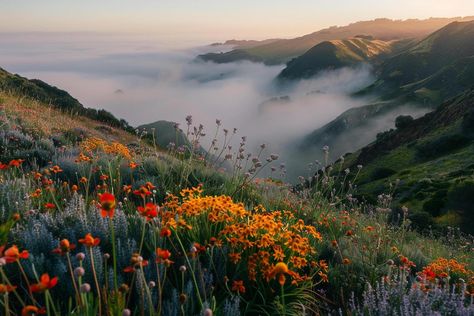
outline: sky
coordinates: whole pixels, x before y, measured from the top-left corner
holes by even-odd
[[[0,32],[101,32],[140,33],[165,39],[188,40],[224,40],[232,38],[258,39],[278,37],[290,37],[306,34],[328,26],[342,25],[361,20],[367,20],[382,17],[396,19],[465,16],[474,14],[474,1],[466,0],[309,0],[152,0],[0,0]]]

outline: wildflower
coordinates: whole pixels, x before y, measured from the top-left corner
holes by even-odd
[[[83,261],[85,258],[85,254],[82,252],[80,252],[76,254],[76,259],[79,261]]]
[[[81,177],[79,181],[80,183],[84,184],[88,182],[88,179],[85,177]]]
[[[213,312],[210,308],[206,308],[204,311],[204,316],[213,316]]]
[[[232,291],[234,291],[238,293],[245,293],[246,289],[242,280],[234,280],[232,286]]]
[[[4,170],[8,169],[9,166],[7,164],[1,163],[0,164],[0,170]]]
[[[179,300],[181,304],[184,304],[185,303],[187,299],[187,295],[183,293],[181,293],[179,297]]]
[[[287,265],[283,262],[278,262],[273,268],[268,276],[268,279],[272,279],[276,277],[278,278],[278,281],[281,286],[285,285],[286,279],[286,274],[291,276],[295,276],[294,272],[290,271]]]
[[[98,238],[94,238],[89,232],[84,238],[80,239],[79,238],[79,243],[83,244],[87,247],[93,247],[99,245],[100,241],[100,239]]]
[[[38,188],[39,189],[34,190],[36,191],[32,193],[31,192],[30,197],[35,198],[40,197],[42,193],[42,190]]]
[[[30,288],[31,291],[34,292],[42,293],[56,286],[58,279],[57,277],[51,278],[50,278],[49,274],[45,273],[40,277],[40,282],[36,284],[31,285]]]
[[[147,260],[143,260],[143,257],[139,256],[141,255],[137,253],[133,253],[131,258],[130,261],[131,265],[125,268],[124,269],[123,271],[128,273],[130,272],[134,272],[136,268],[143,267],[148,265],[148,261]]]
[[[6,262],[7,263],[11,263],[17,261],[21,259],[27,259],[29,256],[29,254],[27,250],[23,250],[21,253],[16,245],[14,245],[4,251],[4,258]]]
[[[182,265],[179,267],[179,271],[183,273],[186,272],[187,269],[186,266]]]
[[[21,316],[33,316],[42,314],[46,314],[46,311],[44,307],[43,308],[39,308],[35,306],[31,305],[28,305],[22,308]]]
[[[122,316],[130,316],[131,314],[131,310],[129,309],[124,309],[122,312]]]
[[[21,166],[21,164],[26,160],[20,159],[14,159],[9,162],[9,166],[12,167],[17,167],[17,168]]]
[[[76,185],[72,185],[71,190],[74,192],[78,191],[78,186]]]
[[[161,230],[160,235],[162,237],[170,237],[171,235],[171,230],[169,228],[165,227],[164,226]]]
[[[45,204],[44,207],[49,210],[55,209],[55,207],[56,207],[54,203],[51,203],[49,202]]]
[[[56,165],[54,166],[51,168],[50,167],[50,171],[54,173],[55,174],[62,172],[64,171],[57,165]]]
[[[349,265],[351,262],[351,260],[347,258],[344,258],[342,262],[344,265]]]
[[[109,193],[105,192],[107,193],[102,193],[99,198],[100,204],[99,206],[101,210],[101,215],[103,218],[108,217],[113,218],[114,215],[116,202],[115,201],[115,197],[113,194]]]
[[[6,293],[14,291],[17,287],[16,286],[12,286],[7,284],[1,284],[0,282],[0,294],[6,294]]]
[[[129,194],[132,190],[132,186],[130,185],[125,185],[122,187],[122,191],[126,194]]]
[[[137,209],[141,216],[145,217],[147,221],[149,221],[158,216],[158,207],[156,204],[150,202],[146,204],[144,207],[140,206]]]
[[[142,197],[142,199],[145,199],[145,197],[152,194],[150,190],[145,186],[141,186],[138,190],[134,190],[133,193],[134,194]]]
[[[129,166],[130,169],[134,169],[138,167],[138,164],[132,161],[133,162],[130,162],[128,166]]]
[[[171,253],[170,251],[165,249],[157,248],[156,251],[157,258],[156,261],[158,263],[163,263],[168,267],[174,262],[170,260],[169,260]]]
[[[99,178],[100,180],[105,181],[109,178],[109,176],[104,174],[101,174]]]
[[[238,253],[230,253],[229,256],[231,262],[235,264],[237,264],[241,259],[241,255]]]
[[[58,254],[63,255],[69,252],[74,249],[75,249],[75,245],[70,243],[69,240],[65,239],[64,239],[62,240],[61,240],[58,247],[52,250],[54,251],[51,252]]]

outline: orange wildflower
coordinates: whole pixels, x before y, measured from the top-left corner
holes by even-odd
[[[140,196],[144,199],[145,199],[145,197],[152,194],[150,190],[145,186],[141,186],[138,190],[134,190],[133,193],[134,194]]]
[[[136,163],[132,161],[133,162],[130,162],[128,166],[129,166],[130,169],[134,169],[138,167],[139,165]]]
[[[14,291],[17,287],[16,286],[12,286],[7,284],[1,284],[0,282],[0,294],[3,294]]]
[[[115,201],[115,196],[112,194],[107,192],[105,193],[100,194],[99,198],[100,204],[99,206],[101,211],[101,216],[105,218],[106,217],[107,217],[113,218],[114,215],[116,202]]]
[[[12,167],[20,167],[21,165],[25,160],[21,159],[14,159],[9,162],[9,166]]]
[[[74,250],[76,246],[75,245],[75,244],[70,243],[68,239],[62,239],[60,242],[58,247],[52,250],[53,253],[57,254],[64,255],[72,250]]]
[[[150,202],[146,204],[144,207],[140,206],[137,209],[140,215],[146,218],[147,221],[149,221],[158,216],[158,207],[156,204]]]
[[[50,171],[54,173],[55,174],[62,172],[64,171],[57,165],[56,165],[54,166],[51,168],[50,167]]]
[[[156,251],[157,258],[156,261],[158,263],[163,263],[168,267],[174,262],[170,260],[169,259],[171,255],[171,253],[170,251],[165,249],[157,248]]]
[[[21,316],[33,316],[42,314],[46,314],[46,310],[44,307],[40,308],[37,307],[32,305],[28,305],[22,308]]]
[[[84,238],[80,239],[79,238],[79,243],[83,244],[88,247],[93,247],[99,245],[100,241],[100,239],[98,238],[94,238],[89,232]]]
[[[165,227],[164,226],[161,230],[160,235],[162,237],[170,237],[171,235],[171,230],[169,228]]]
[[[29,256],[29,254],[27,250],[23,250],[21,253],[16,245],[14,245],[4,251],[4,258],[8,264],[9,263],[15,262],[21,259],[27,259]]]
[[[57,277],[51,278],[50,278],[49,274],[45,273],[40,277],[40,282],[36,284],[32,284],[29,289],[33,292],[35,292],[42,293],[56,286],[58,279]]]
[[[233,280],[232,291],[239,293],[245,293],[246,291],[246,287],[245,289],[244,282],[241,280],[235,280],[234,282]]]

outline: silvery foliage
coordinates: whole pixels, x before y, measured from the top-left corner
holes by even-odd
[[[32,186],[30,180],[24,177],[16,178],[2,182],[0,185],[0,222],[4,222],[11,218],[13,213],[18,213],[22,214],[31,209],[32,205],[29,195]]]
[[[93,236],[101,239],[100,245],[92,248],[97,275],[100,282],[105,281],[104,260],[104,253],[111,253],[112,249],[110,235],[110,219],[101,217],[100,213],[95,206],[87,207],[82,196],[76,193],[70,200],[65,208],[54,212],[41,212],[37,210],[31,210],[25,214],[24,219],[11,230],[11,238],[23,249],[28,249],[30,253],[30,264],[25,264],[25,270],[32,278],[41,273],[47,272],[62,279],[70,278],[66,258],[50,253],[54,248],[58,247],[59,241],[64,238],[68,239],[73,243],[77,244],[77,248],[74,253],[80,251],[86,253],[86,260],[82,263],[87,272],[83,280],[92,284],[93,280],[91,270],[90,251],[76,242],[90,232]],[[137,241],[141,232],[130,229],[126,214],[118,208],[112,222],[114,226],[118,267],[124,267],[128,265],[132,254],[137,248]],[[73,268],[79,265],[74,255],[71,256]],[[111,276],[112,262],[110,258],[107,267],[110,270],[106,273]],[[123,282],[126,276],[119,273],[119,282]],[[12,197],[11,193],[9,199],[18,198],[22,195]],[[0,186],[0,196],[2,196],[2,190],[4,186]],[[64,285],[69,282],[59,282]],[[109,282],[113,279],[109,277]]]
[[[466,298],[464,294],[466,289],[465,283],[461,289],[449,286],[437,287],[432,289],[426,293],[418,287],[411,287],[407,290],[407,283],[401,282],[395,282],[391,285],[384,282],[379,282],[374,288],[369,285],[363,295],[362,303],[356,304],[353,296],[351,304],[352,315],[378,315],[382,316],[387,315],[411,316],[414,315],[427,316],[436,315],[443,316],[447,315],[454,316],[470,316],[474,315],[474,302],[472,297]]]

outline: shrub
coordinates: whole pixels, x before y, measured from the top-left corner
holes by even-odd
[[[371,180],[377,180],[386,178],[396,174],[396,171],[392,169],[385,167],[379,167],[374,170],[371,175]]]
[[[395,120],[395,127],[398,129],[402,129],[408,127],[414,120],[412,116],[408,115],[399,115]]]
[[[451,135],[444,135],[436,139],[423,144],[418,145],[416,148],[416,154],[419,159],[433,159],[462,148],[470,144],[471,140],[467,137],[459,134],[455,134]]]
[[[465,181],[454,185],[449,191],[447,195],[447,201],[446,205],[448,209],[456,211],[462,216],[462,221],[461,226],[465,231],[470,233],[474,233],[474,181]]]

